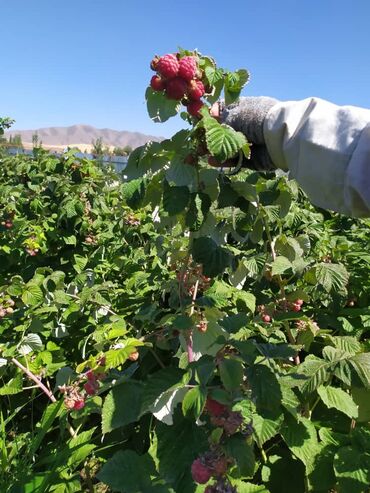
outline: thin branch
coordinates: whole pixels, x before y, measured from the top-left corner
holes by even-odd
[[[19,368],[22,372],[26,374],[29,379],[35,382],[36,386],[42,390],[53,403],[57,402],[57,400],[53,394],[42,382],[42,381],[27,368],[23,365],[15,358],[11,358],[12,363]],[[68,430],[72,438],[76,436],[76,432],[70,424],[68,422]]]

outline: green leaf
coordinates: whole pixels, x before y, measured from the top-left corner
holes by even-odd
[[[121,341],[118,345],[117,349],[113,349],[109,350],[105,353],[106,359],[106,368],[115,368],[124,364],[130,355],[135,352],[137,347],[144,346],[145,344],[144,342],[137,339],[132,338],[128,338],[128,339]]]
[[[315,267],[315,275],[317,283],[321,284],[328,293],[332,290],[339,293],[345,293],[345,289],[348,283],[349,278],[349,274],[344,266],[340,264],[328,263],[323,262],[319,264]]]
[[[163,207],[166,212],[171,216],[176,215],[182,212],[187,206],[189,202],[190,196],[189,188],[187,186],[175,187],[171,187],[165,179],[163,183],[164,188],[163,197]]]
[[[125,199],[128,206],[135,210],[142,206],[144,200],[146,189],[146,180],[142,178],[138,178],[129,182],[124,185],[123,190],[123,196]]]
[[[228,358],[224,358],[219,364],[219,371],[221,380],[226,390],[232,391],[237,389],[241,385],[243,378],[244,371],[243,366],[241,362],[234,359]]]
[[[320,386],[317,390],[318,393],[325,405],[329,408],[334,408],[342,412],[351,418],[358,418],[358,411],[357,406],[349,394],[347,394],[344,390],[330,386]]]
[[[176,115],[180,109],[180,103],[176,100],[168,99],[164,93],[162,92],[155,91],[148,86],[145,95],[147,103],[147,110],[150,117],[155,123],[162,123],[166,121],[171,117]]]
[[[203,117],[203,123],[206,133],[206,137],[207,147],[210,153],[221,163],[225,162],[225,161],[234,157],[238,152],[247,142],[246,138],[241,132],[237,132],[230,127],[229,126],[218,123],[217,120],[211,117]]]
[[[196,190],[198,181],[196,168],[187,164],[183,162],[183,156],[176,154],[171,161],[169,168],[165,172],[166,179],[173,185],[178,186],[185,186],[192,190]]]
[[[201,386],[195,386],[187,392],[182,403],[182,409],[184,416],[193,419],[197,420],[202,413],[204,408],[207,396],[206,390]]]
[[[80,433],[69,441],[68,446],[70,453],[68,459],[67,464],[73,471],[79,466],[81,462],[85,460],[86,458],[97,446],[93,443],[88,443],[92,440],[92,436],[96,428],[92,428]]]
[[[301,417],[298,423],[294,418],[287,415],[284,423],[280,431],[281,435],[291,451],[298,458],[310,469],[310,467],[313,462],[315,456],[319,450],[318,441],[315,427],[312,422],[305,418]]]
[[[217,245],[215,241],[207,237],[203,237],[194,239],[192,250],[194,261],[203,265],[203,271],[205,276],[213,277],[221,273],[230,265],[232,256],[230,252],[223,248]]]
[[[266,442],[278,434],[280,428],[283,422],[284,418],[284,414],[276,414],[276,412],[270,414],[269,417],[256,414],[253,415],[253,420],[252,424],[254,429],[254,433],[258,446],[261,448],[264,444]]]
[[[254,454],[253,447],[246,442],[245,438],[237,436],[233,436],[228,440],[226,445],[227,455],[234,458],[239,470],[238,476],[242,476],[246,478],[253,477],[255,468],[255,459]]]
[[[252,483],[246,482],[239,480],[232,480],[232,484],[238,489],[236,491],[239,493],[270,493],[268,489],[265,486],[261,485],[257,485]]]
[[[110,391],[105,400],[102,411],[102,433],[106,434],[119,427],[121,427],[138,420],[139,418],[142,406],[143,386],[141,382],[128,381],[115,387]]]
[[[336,477],[338,481],[341,493],[363,493],[368,489],[370,482],[370,455],[366,454],[351,446],[347,446],[339,449],[334,459],[334,468]]]
[[[43,300],[43,293],[41,287],[36,284],[27,284],[24,289],[22,295],[22,301],[27,305],[31,306],[35,305],[39,303]]]
[[[19,373],[13,378],[9,380],[6,384],[1,386],[0,389],[0,395],[13,395],[22,392],[23,388],[22,381],[22,375]]]
[[[23,338],[21,343],[18,348],[19,353],[23,355],[26,355],[32,352],[37,352],[42,350],[43,348],[43,344],[41,339],[39,335],[37,334],[29,333]]]
[[[152,483],[152,476],[156,475],[155,465],[153,460],[148,453],[140,456],[132,450],[117,451],[104,465],[97,475],[98,479],[107,485],[115,491],[123,493],[137,493],[141,491],[150,491],[150,487]]]
[[[258,411],[266,410],[274,411],[280,407],[282,396],[280,386],[275,374],[271,370],[268,366],[261,364],[255,364],[247,369],[247,376],[249,385],[252,391],[252,395],[255,400]]]
[[[291,263],[286,257],[282,256],[277,256],[275,260],[272,262],[271,267],[272,265],[271,273],[273,276],[282,274],[286,271],[292,268],[292,264]]]
[[[141,414],[149,411],[149,409],[162,394],[171,389],[173,390],[184,385],[186,372],[179,368],[172,367],[168,368],[162,369],[148,376],[143,393],[142,408]]]
[[[358,407],[358,422],[370,422],[370,389],[361,388],[353,387],[351,390],[353,399]]]
[[[197,426],[194,422],[183,417],[181,412],[175,413],[173,426],[168,426],[162,423],[158,423],[155,429],[156,445],[156,457],[158,461],[158,467],[160,476],[172,486],[176,492],[192,492],[194,485],[190,471],[193,460],[197,457],[199,453],[208,449],[207,437],[203,427]],[[182,487],[180,491],[180,483]]]
[[[304,375],[306,378],[305,382],[301,390],[306,393],[311,393],[315,391],[318,387],[324,383],[329,379],[329,375],[328,370],[330,366],[327,361],[316,357],[310,354],[305,360],[299,367],[297,371],[298,375]]]
[[[190,204],[185,218],[185,222],[186,226],[188,226],[190,231],[198,231],[201,227],[205,220],[207,214],[209,210],[211,203],[209,196],[201,193],[197,193],[195,194],[191,194],[190,200]]]

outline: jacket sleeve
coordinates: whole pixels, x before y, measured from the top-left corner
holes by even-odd
[[[310,98],[300,101],[280,102],[272,107],[265,118],[263,130],[267,148],[274,164],[278,167],[290,172],[291,176],[296,179],[315,205],[351,216],[362,217],[370,217],[370,110],[349,106],[340,107],[318,98]]]

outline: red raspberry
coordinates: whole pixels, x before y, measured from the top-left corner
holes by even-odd
[[[158,75],[154,75],[151,79],[150,84],[151,88],[156,91],[161,91],[165,89],[165,81]]]
[[[190,99],[194,100],[198,100],[204,95],[205,91],[204,85],[203,85],[202,81],[196,80],[191,80],[189,84],[188,91],[188,95]]]
[[[292,311],[297,312],[299,312],[301,309],[301,305],[297,304],[298,303],[293,303],[291,307]]]
[[[85,406],[85,402],[83,398],[81,398],[79,399],[74,401],[73,409],[75,410],[79,410],[81,409]]]
[[[5,226],[7,229],[11,229],[13,227],[13,223],[11,221],[7,221],[5,222]]]
[[[189,81],[195,77],[197,70],[197,65],[196,58],[192,56],[186,56],[181,59],[180,60],[179,64],[178,75],[184,79],[184,80]]]
[[[156,65],[156,69],[159,74],[165,78],[171,79],[177,76],[179,68],[179,62],[174,54],[168,54],[163,56],[159,60]]]
[[[268,323],[272,322],[271,321],[271,317],[267,314],[264,314],[262,317],[263,322]]]
[[[95,395],[96,392],[98,388],[98,384],[95,382],[93,382],[89,381],[84,384],[84,388],[87,394],[90,395]]]
[[[166,87],[166,94],[169,99],[180,100],[182,99],[185,94],[187,90],[187,84],[183,79],[179,77],[175,77],[167,82]]]
[[[94,374],[93,370],[89,369],[91,370],[88,370],[85,374],[86,378],[90,381],[95,382],[96,378],[95,374]]]
[[[200,109],[204,106],[204,103],[202,101],[198,100],[194,101],[191,101],[187,106],[187,110],[190,115],[196,117],[200,117],[200,112],[199,114]]]
[[[210,415],[217,417],[223,415],[227,408],[226,406],[213,399],[208,397],[206,403],[205,408]]]
[[[204,484],[208,482],[211,476],[211,472],[202,462],[200,458],[194,460],[191,467],[191,473],[194,481],[199,484]]]
[[[304,300],[300,299],[298,299],[295,301],[295,305],[296,304],[300,306],[302,306],[304,304]]]

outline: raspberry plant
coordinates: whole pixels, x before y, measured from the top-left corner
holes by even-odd
[[[33,157],[0,155],[0,371],[1,377],[0,490],[6,492],[112,492],[200,493],[367,492],[370,472],[369,388],[370,384],[369,221],[354,220],[313,208],[295,182],[280,174],[259,174],[239,167],[243,157],[249,157],[249,145],[243,135],[211,118],[208,108],[222,96],[227,104],[236,101],[249,76],[245,70],[228,72],[200,53],[182,50],[177,53],[153,58],[146,97],[150,117],[159,123],[179,113],[188,127],[160,143],[152,142],[132,151],[123,181],[93,161],[77,159],[72,151],[58,158],[38,149]],[[222,166],[232,160],[236,169]]]

